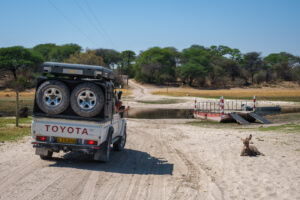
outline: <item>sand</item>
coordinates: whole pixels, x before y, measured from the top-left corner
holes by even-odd
[[[259,132],[254,129],[231,127],[197,126],[188,124],[195,119],[160,119],[156,120],[134,119],[127,119],[128,137],[124,152],[113,152],[110,163],[100,163],[92,161],[90,157],[74,153],[55,153],[52,160],[44,161],[35,155],[31,143],[31,138],[27,137],[18,142],[10,143],[0,143],[0,199],[7,200],[18,199],[43,199],[47,200],[58,199],[125,199],[129,200],[154,199],[171,199],[236,199],[240,200],[247,199],[274,199],[283,200],[300,199],[300,133]],[[254,135],[252,141],[265,156],[253,157],[240,157],[242,147],[241,139],[250,134]],[[139,90],[135,90],[135,98],[142,98],[148,94]]]

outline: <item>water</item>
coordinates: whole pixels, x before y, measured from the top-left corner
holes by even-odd
[[[182,119],[193,118],[193,109],[160,109],[146,108],[148,109],[142,108],[131,108],[128,112],[124,113],[124,117],[127,118],[147,119]]]

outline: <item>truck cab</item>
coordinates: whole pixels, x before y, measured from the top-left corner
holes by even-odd
[[[113,72],[101,66],[47,62],[43,66],[43,75],[37,79],[36,92],[34,103],[32,127],[33,146],[36,150],[35,153],[43,159],[50,159],[54,152],[60,152],[79,151],[84,153],[93,155],[94,160],[107,162],[110,158],[111,146],[115,150],[123,150],[126,142],[126,120],[120,117],[120,114],[116,112],[115,106],[116,102],[120,100],[114,93]]]

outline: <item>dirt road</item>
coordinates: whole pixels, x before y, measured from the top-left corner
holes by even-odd
[[[164,119],[154,120],[128,119],[128,138],[126,148],[123,152],[113,152],[111,161],[107,163],[100,163],[92,161],[90,157],[74,153],[62,154],[54,154],[54,159],[47,161],[42,160],[34,154],[30,137],[16,143],[8,143],[0,144],[0,200],[7,200],[16,199],[20,200],[43,199],[47,200],[58,199],[82,200],[95,199],[123,199],[132,200],[151,199],[155,200],[160,199],[168,200],[181,199],[300,199],[300,133],[291,133],[259,132],[249,129],[224,128],[195,126],[187,123],[192,120],[174,119],[170,120]],[[242,145],[240,138],[248,136],[251,132],[253,136],[253,143],[267,156],[261,157],[243,157],[239,156]]]
[[[1,158],[0,169],[0,199],[92,199],[173,199],[177,198],[182,199],[189,197],[196,199],[207,194],[199,188],[202,181],[205,186],[204,179],[200,181],[200,170],[182,151],[171,144],[172,138],[167,138],[159,126],[159,124],[154,124],[150,129],[151,124],[137,120],[130,120],[128,125],[129,129],[128,143],[124,152],[113,152],[111,163],[105,164],[91,161],[89,157],[71,153],[65,155],[61,154],[56,154],[54,159],[50,161],[45,161],[41,160],[35,155],[30,143],[30,139],[26,138],[23,142],[7,144],[2,145],[0,154]]]
[[[240,137],[245,137],[249,132],[241,130],[206,128],[193,126],[185,123],[189,120],[145,120],[129,119],[128,124],[128,143],[124,152],[113,152],[111,162],[106,164],[94,162],[89,157],[73,153],[65,154],[55,154],[53,160],[44,161],[35,155],[30,143],[30,138],[25,138],[22,142],[1,144],[0,149],[0,200],[19,199],[25,200],[34,199],[141,199],[300,199],[300,169],[299,134],[281,135],[277,133],[259,133],[251,132],[254,136],[254,143],[267,156],[252,158],[239,156],[241,145]]]

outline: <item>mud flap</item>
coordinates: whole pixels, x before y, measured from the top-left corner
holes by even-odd
[[[98,150],[94,155],[94,160],[99,161],[101,161],[101,154],[103,154],[103,151],[102,150]]]
[[[105,149],[100,149],[102,150],[98,150],[94,155],[94,160],[98,161],[107,162],[109,161],[109,158],[107,157]]]
[[[48,156],[49,149],[45,148],[36,148],[35,153],[36,155],[47,156]]]

